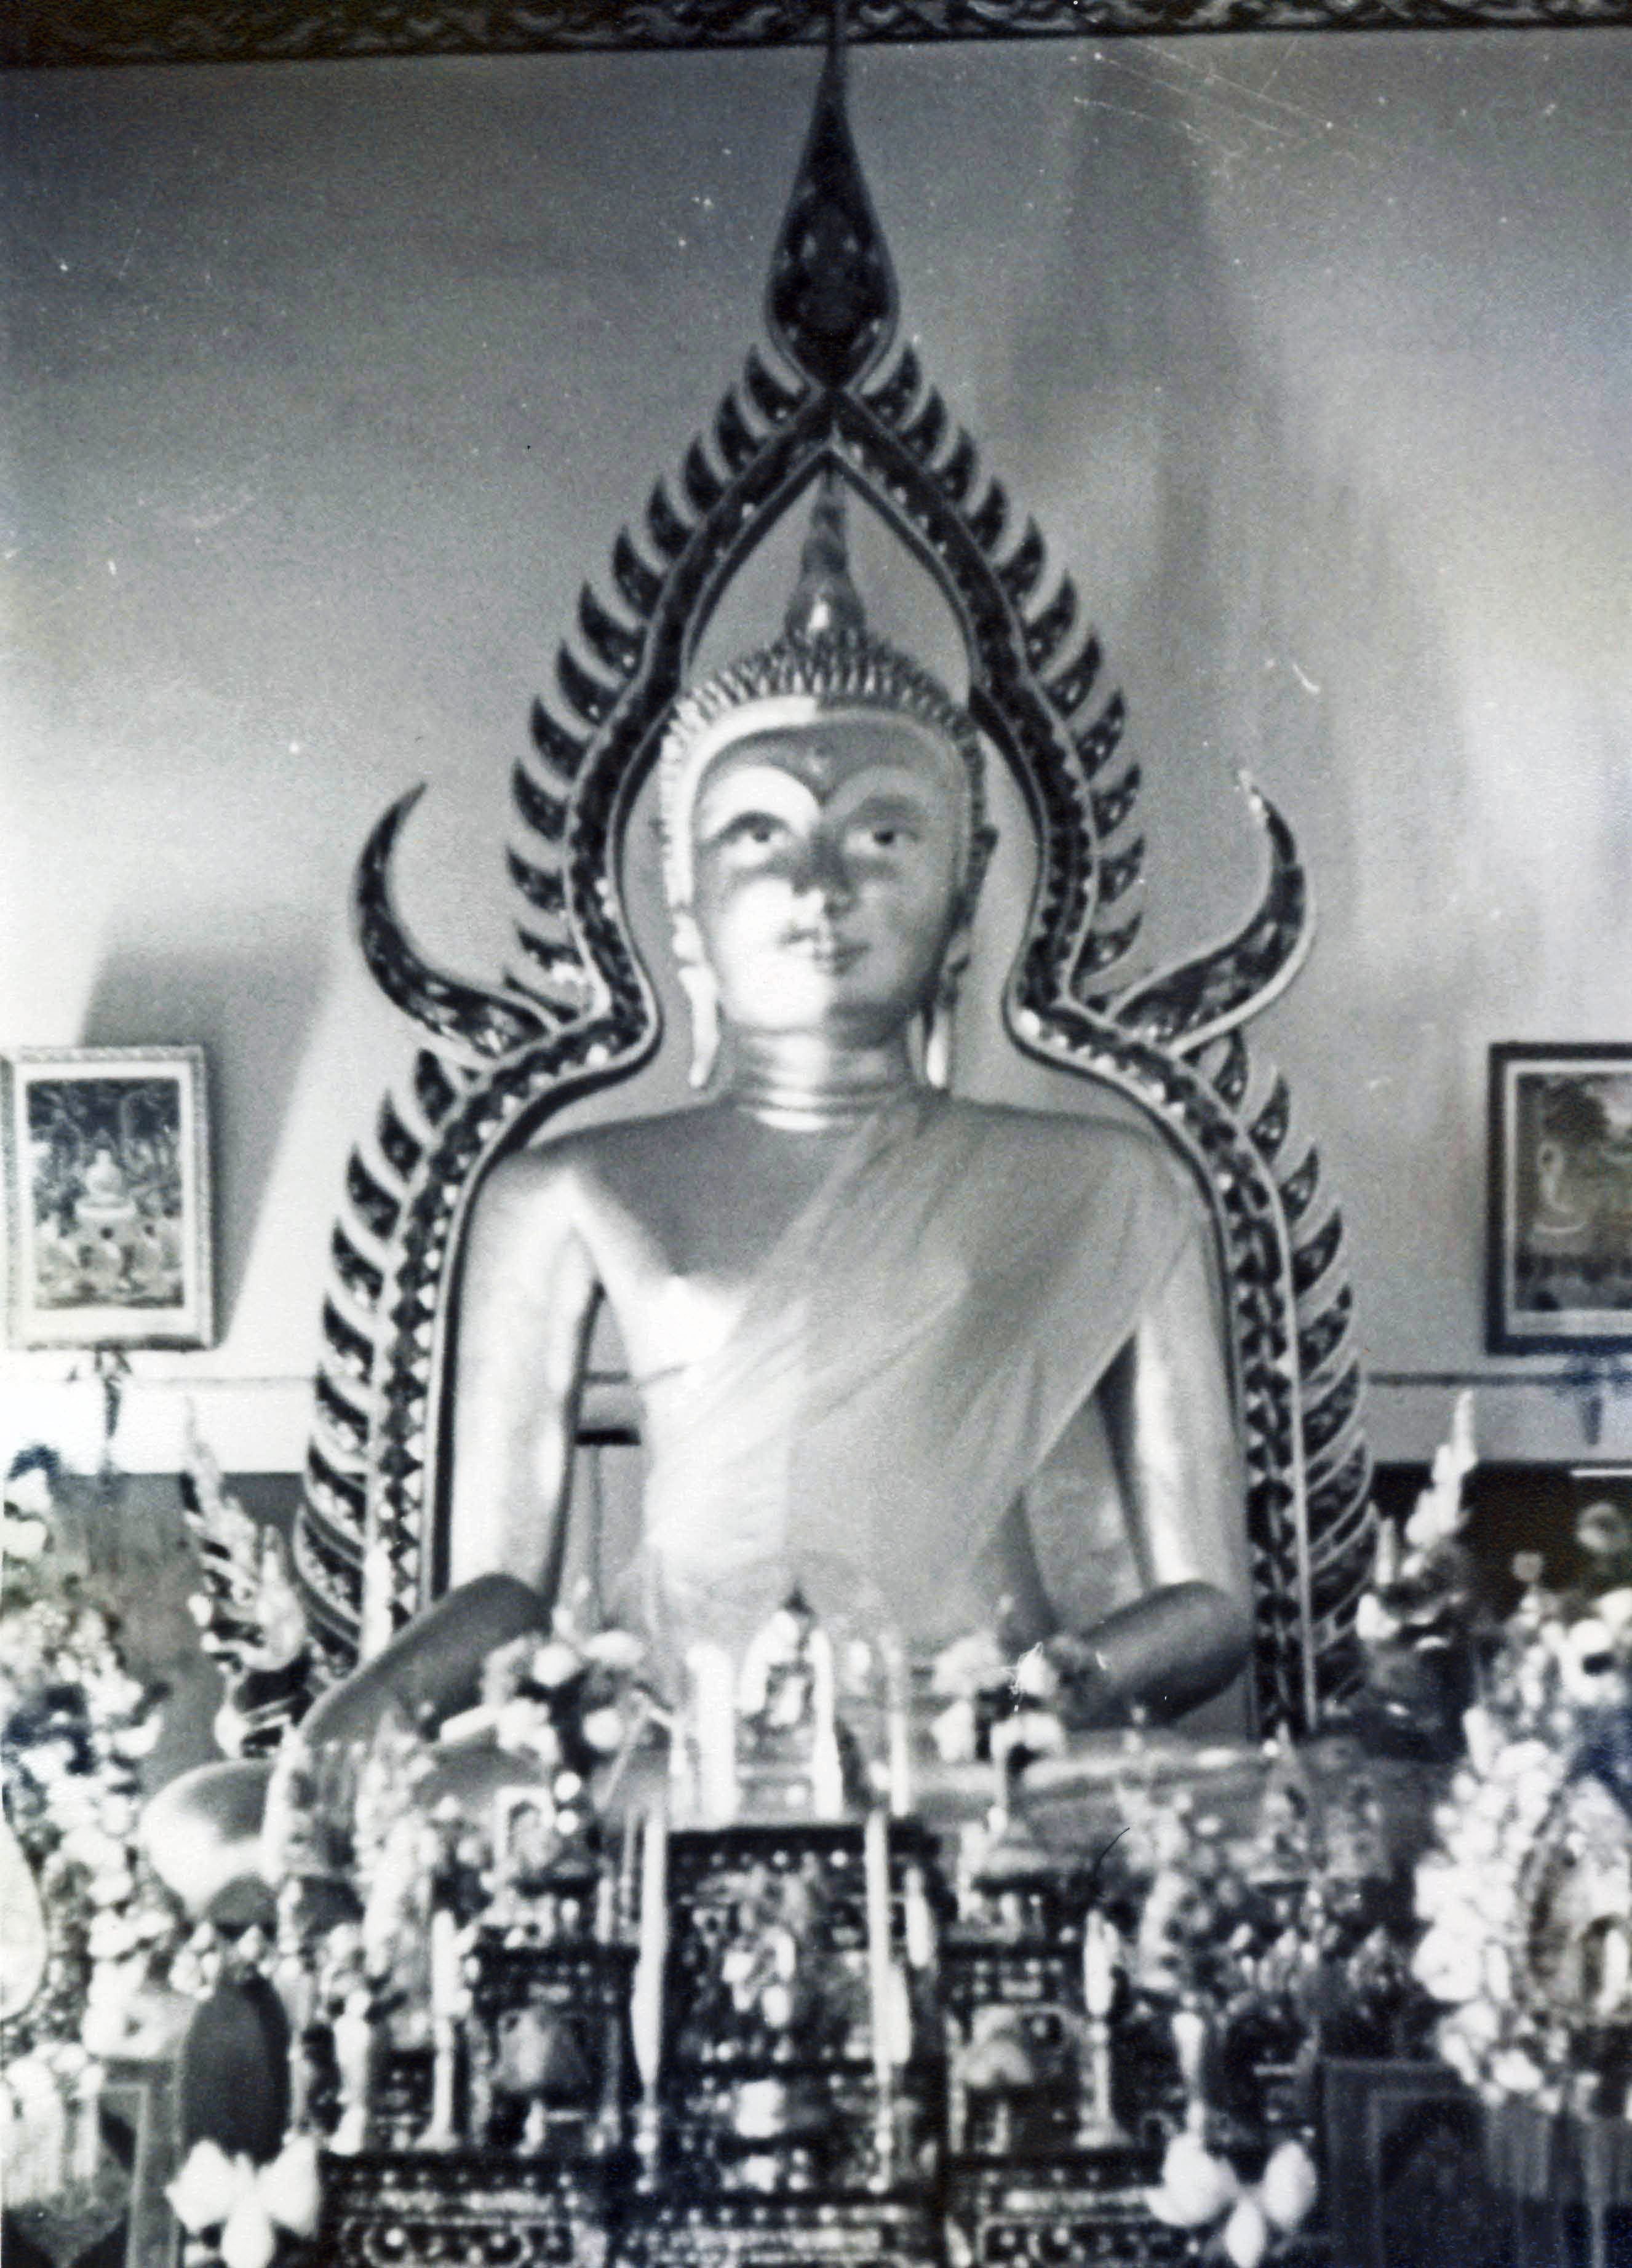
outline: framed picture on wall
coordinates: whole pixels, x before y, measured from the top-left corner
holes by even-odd
[[[152,1346],[201,1349],[213,1341],[211,1218],[205,1062],[202,1048],[152,1047],[11,1049],[3,1060],[9,1334],[15,1345],[38,1347]]]
[[[1489,1077],[1489,1205],[1488,1344],[1490,1351],[1612,1351],[1632,1348],[1632,1044],[1499,1043],[1491,1049]]]

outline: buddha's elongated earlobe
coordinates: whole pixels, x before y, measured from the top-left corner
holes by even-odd
[[[964,880],[955,908],[952,925],[933,998],[923,1012],[923,1075],[927,1084],[943,1091],[950,1086],[956,1006],[959,988],[972,955],[972,924],[984,876],[997,840],[996,830],[983,824],[976,828],[971,845]]]
[[[692,1052],[687,1080],[693,1088],[701,1090],[708,1086],[717,1060],[719,1043],[718,995],[711,973],[702,965],[680,968],[680,980],[687,998],[692,1028]]]
[[[953,1003],[945,998],[944,986],[925,1014],[923,1063],[925,1082],[930,1086],[945,1092],[950,1086]]]
[[[927,1084],[944,1092],[950,1085],[956,1006],[960,983],[970,957],[970,943],[967,932],[953,939],[941,968],[935,995],[924,1014],[923,1074]]]
[[[712,1074],[719,1047],[719,1005],[717,982],[704,958],[695,921],[687,912],[677,911],[674,919],[673,945],[679,978],[686,996],[691,1025],[692,1047],[688,1081],[693,1089],[705,1088]]]

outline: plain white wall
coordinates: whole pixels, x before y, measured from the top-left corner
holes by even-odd
[[[349,867],[374,818],[408,784],[430,783],[401,858],[406,911],[436,956],[491,977],[505,958],[505,776],[577,592],[739,370],[804,125],[815,57],[783,52],[26,73],[5,80],[4,842],[0,848],[0,1044],[202,1040],[213,1057],[224,1338],[210,1354],[138,1356],[124,1454],[162,1469],[184,1390],[239,1467],[292,1464],[344,1155],[415,1042],[362,975],[343,929]],[[865,49],[853,59],[852,113],[901,285],[903,333],[1082,593],[1130,703],[1150,841],[1147,962],[1216,935],[1251,898],[1255,859],[1233,775],[1247,767],[1290,815],[1318,887],[1322,926],[1309,968],[1261,1025],[1343,1197],[1370,1363],[1385,1373],[1516,1373],[1481,1356],[1485,1051],[1496,1038],[1624,1039],[1632,1018],[1632,42],[1584,31],[1551,34],[1322,35]],[[1481,1396],[1492,1453],[1579,1454],[1573,1404],[1514,1385]],[[90,1423],[60,1357],[9,1356],[5,1425],[25,1435]],[[1450,1400],[1437,1386],[1375,1396],[1382,1446],[1425,1453]],[[882,625],[927,638],[934,609],[874,579]],[[1632,1447],[1630,1395],[1610,1402],[1606,1445]]]

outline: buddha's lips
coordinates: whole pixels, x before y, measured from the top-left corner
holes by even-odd
[[[798,931],[790,932],[783,941],[787,946],[812,962],[816,968],[827,973],[842,974],[856,964],[868,950],[864,943],[838,937],[828,932]]]

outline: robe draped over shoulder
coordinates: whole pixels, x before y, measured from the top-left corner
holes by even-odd
[[[975,1593],[977,1564],[1011,1506],[1035,1476],[1185,1251],[1208,1231],[1183,1170],[1156,1137],[1123,1124],[979,1105],[923,1090],[880,1109],[848,1140],[825,1182],[763,1263],[737,1325],[720,1349],[647,1387],[652,1461],[646,1484],[640,1584],[655,1634],[682,1644],[706,1635],[738,1649],[798,1576],[817,1607],[884,1616],[915,1645],[935,1644],[990,1617],[995,1602]]]

